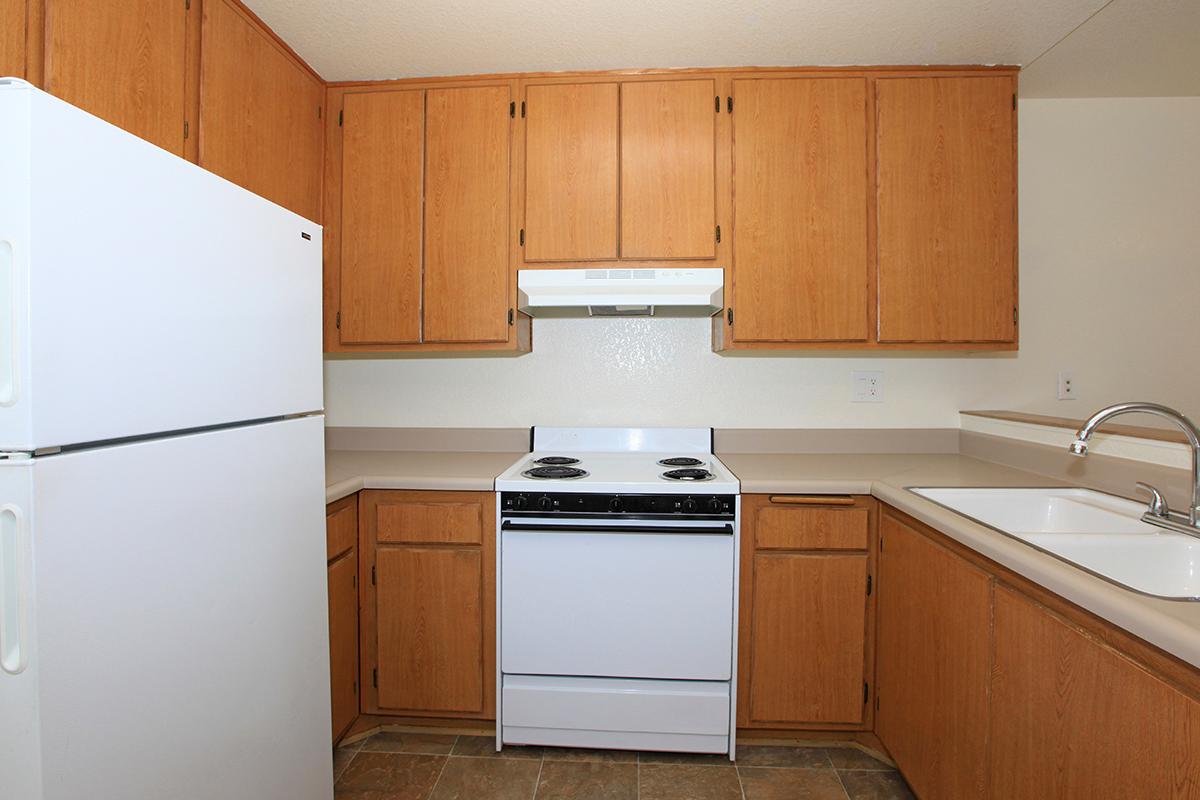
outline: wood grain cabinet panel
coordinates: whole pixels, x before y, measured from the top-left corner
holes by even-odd
[[[359,673],[359,624],[357,531],[358,527],[357,494],[327,506],[328,575],[328,597],[332,738],[335,743],[347,730],[358,715],[359,707],[358,677]]]
[[[880,527],[879,608],[877,668],[879,707],[876,713],[876,731],[917,795],[925,799],[984,797],[990,657],[990,628],[993,582],[991,576],[944,549],[898,519],[885,512]]]
[[[992,678],[990,797],[996,800],[1030,800],[1082,798],[1199,798],[1200,790],[1200,704],[1025,597],[1005,587],[995,592],[995,662]]]
[[[180,156],[184,149],[186,46],[187,13],[186,4],[159,0],[45,0],[46,25],[45,90],[146,140]]]
[[[867,508],[797,508],[767,507],[759,511],[754,529],[755,545],[758,549],[863,550],[868,549],[870,514]]]
[[[342,343],[415,343],[421,340],[422,192],[424,149],[424,90],[349,93],[344,99],[341,224],[340,334]]]
[[[734,79],[733,84],[733,198],[734,220],[732,306],[736,313],[733,335],[737,342],[865,341],[868,337],[869,293],[866,79],[860,78]]]
[[[509,279],[509,216],[510,90],[508,86],[436,88],[427,91],[426,128],[424,295],[424,342],[502,342],[508,339]]]
[[[26,12],[27,0],[0,0],[0,77],[24,77],[26,73]]]
[[[876,81],[877,125],[878,285],[879,338],[881,342],[995,342],[1015,340],[1016,266],[1014,78],[989,77],[881,78]]]
[[[713,258],[715,254],[715,82],[711,80],[672,80],[622,83],[620,94],[620,220],[620,256],[625,259]]]
[[[864,660],[867,608],[867,554],[825,555],[762,552],[755,554],[753,569],[754,614],[752,636],[750,690],[750,718],[755,722],[802,721],[813,723],[861,723],[864,712]]]
[[[492,719],[495,712],[495,494],[486,492],[393,491],[363,491],[361,509],[363,522],[360,570],[364,577],[361,601],[361,670],[365,713],[392,715]]]
[[[302,65],[237,4],[226,0],[206,0],[202,8],[199,140],[199,165],[310,220],[320,221],[323,82]]]
[[[525,219],[525,257],[526,261],[615,259],[618,255],[619,83],[535,84],[526,88]]]

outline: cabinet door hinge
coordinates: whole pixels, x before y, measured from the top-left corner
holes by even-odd
[[[867,682],[864,682],[863,687],[863,703],[867,705],[869,698],[869,687]]]
[[[715,229],[715,239],[717,243],[721,243],[721,228],[718,224]]]
[[[525,242],[525,232],[523,228],[519,232],[519,245],[524,248]]]
[[[714,109],[715,113],[720,113],[720,97],[715,95],[714,100]]]
[[[728,325],[732,326],[733,324],[734,316],[732,308],[727,308],[727,315]]]
[[[185,11],[189,11],[191,7],[191,0],[185,0]]]
[[[521,118],[526,118],[526,102],[523,100],[520,107],[521,113]]]
[[[357,575],[353,575],[355,576],[352,576],[352,587],[357,588]]]
[[[510,118],[515,118],[516,110],[516,105],[515,101],[511,101],[509,110],[510,114]]]
[[[879,539],[879,550],[882,551],[884,547],[884,540],[882,536],[880,536]]]
[[[378,671],[376,667],[372,671],[372,678],[373,688],[378,688]]]
[[[866,584],[866,592],[867,596],[871,596],[873,589],[873,576],[868,574]]]
[[[1013,320],[1014,324],[1016,324],[1018,320],[1018,307],[1014,305],[1013,310]]]
[[[353,694],[357,696],[358,692],[358,684],[356,679],[352,683]]]
[[[322,119],[322,106],[318,105],[318,119]]]
[[[877,694],[875,698],[875,710],[878,711],[880,707],[880,698],[878,694]]]
[[[371,583],[373,586],[376,585],[376,566],[372,564],[371,571]]]
[[[507,321],[509,326],[513,326],[515,319],[515,313],[513,308],[508,309]]]
[[[1012,97],[1012,106],[1013,110],[1016,110],[1017,106],[1017,95],[1014,93]]]
[[[733,110],[733,100],[732,96],[727,96],[727,112],[732,114]]]
[[[183,137],[185,140],[189,138],[190,130],[189,122],[185,120],[183,127]]]
[[[343,126],[344,118],[344,109],[339,110],[338,119],[338,123],[339,127]]]
[[[341,323],[341,314],[339,310],[335,316],[335,328],[340,329]]]

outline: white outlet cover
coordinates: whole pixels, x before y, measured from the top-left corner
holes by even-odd
[[[852,371],[851,375],[852,383],[852,402],[883,402],[884,375],[883,371]]]
[[[1057,396],[1058,400],[1075,400],[1077,395],[1077,390],[1071,371],[1064,370],[1058,372],[1057,379]]]

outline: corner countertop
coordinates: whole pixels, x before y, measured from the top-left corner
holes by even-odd
[[[742,493],[833,494],[870,494],[990,559],[1191,664],[1200,668],[1200,602],[1166,600],[1139,594],[1110,583],[910,492],[909,487],[1051,487],[1071,485],[1060,480],[956,454],[753,454],[721,453],[719,457],[740,479]],[[327,504],[362,489],[407,489],[493,491],[495,478],[525,453],[519,452],[442,452],[369,450],[329,450],[326,462]]]

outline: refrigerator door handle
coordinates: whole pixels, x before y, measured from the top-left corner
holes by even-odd
[[[16,330],[17,302],[16,298],[14,245],[10,240],[0,238],[0,407],[10,407],[16,402],[16,359]]]
[[[26,645],[26,605],[25,566],[27,555],[26,519],[20,508],[10,503],[0,506],[0,668],[6,673],[15,675],[20,673],[26,668],[28,661],[28,649]]]

